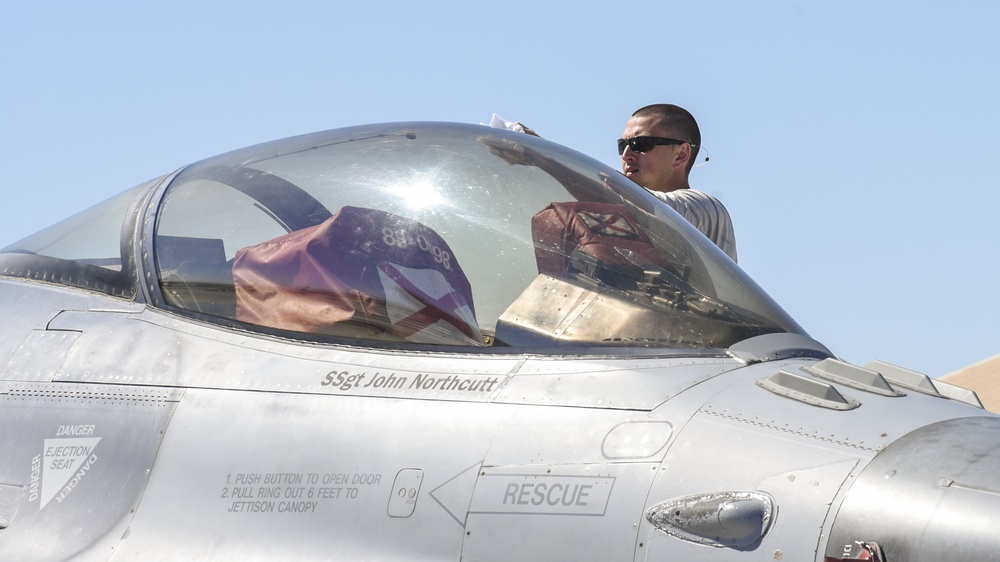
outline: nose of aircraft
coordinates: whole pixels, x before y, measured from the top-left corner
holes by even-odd
[[[836,516],[826,554],[826,561],[852,560],[861,545],[877,543],[888,561],[968,561],[995,560],[1000,558],[1000,418],[976,417],[951,420],[928,425],[897,440],[878,455],[863,471],[850,489]]]

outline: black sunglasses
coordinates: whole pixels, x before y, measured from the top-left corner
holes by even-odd
[[[617,139],[619,156],[623,154],[626,146],[629,146],[635,152],[646,152],[659,145],[677,145],[686,143],[686,141],[668,138],[647,136],[638,136],[627,139]],[[692,147],[696,146],[692,143]]]

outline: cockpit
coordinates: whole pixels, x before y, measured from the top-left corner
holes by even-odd
[[[533,136],[474,125],[431,123],[395,123],[347,128],[271,142],[204,160],[135,188],[0,251],[0,275],[69,286],[143,303],[198,321],[280,337],[333,343],[573,350],[598,347],[673,349],[719,349],[760,334],[803,331],[743,271],[679,215],[617,172],[577,152]]]

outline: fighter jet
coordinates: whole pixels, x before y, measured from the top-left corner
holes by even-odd
[[[887,363],[852,365],[812,338],[730,259],[672,210],[617,172],[580,153],[540,138],[478,125],[416,122],[359,126],[290,138],[215,156],[146,182],[0,251],[0,561],[231,560],[620,560],[963,561],[995,559],[1000,551],[1000,417],[983,410],[975,393]],[[789,272],[807,285],[821,264],[790,261]]]

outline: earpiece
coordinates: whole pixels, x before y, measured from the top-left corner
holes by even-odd
[[[699,145],[699,150],[704,154],[704,158],[701,162],[697,162],[694,166],[699,167],[704,165],[708,163],[710,159],[707,149],[703,145]]]

